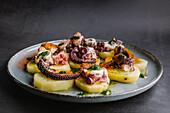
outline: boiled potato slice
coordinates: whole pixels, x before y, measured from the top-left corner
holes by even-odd
[[[111,52],[100,52],[98,53],[100,57],[100,58],[104,59],[108,57],[113,57],[114,55],[114,51],[109,51]]]
[[[26,68],[29,73],[33,73],[33,74],[41,71],[39,70],[36,63],[34,63],[33,59],[32,61],[28,62],[26,66]]]
[[[73,87],[74,83],[74,79],[70,80],[53,80],[49,78],[48,78],[44,75],[41,73],[37,73],[35,74],[34,75],[34,86],[41,90],[46,91],[51,91],[51,92],[64,90],[68,90],[68,89]]]
[[[26,67],[28,72],[30,73],[34,73],[33,74],[41,71],[39,70],[36,63],[33,62],[35,61],[31,61],[29,62],[28,62]],[[65,65],[54,65],[49,67],[52,69],[56,69],[56,70],[60,69],[71,70],[70,65],[68,63]]]
[[[87,84],[84,78],[83,77],[79,77],[79,78],[75,80],[75,83],[77,87],[84,91],[91,93],[97,93],[102,92],[102,91],[107,89],[109,85],[109,84],[106,83],[102,83],[96,82],[96,83],[91,85]],[[108,83],[110,82],[110,81],[109,77],[107,80]]]
[[[138,68],[140,70],[145,70],[147,66],[148,62],[149,61],[143,60],[145,59],[135,58],[134,66]]]
[[[70,65],[68,63],[65,65],[60,65],[57,64],[49,67],[52,69],[60,70],[59,69],[71,70]]]
[[[120,69],[107,69],[109,78],[111,79],[109,80],[114,80],[119,82],[128,83],[133,83],[137,81],[139,77],[140,73],[139,69],[137,67],[133,67],[135,68],[135,70],[131,72],[127,72]]]
[[[69,61],[68,61],[70,66],[73,68],[77,68],[75,69],[80,68],[81,68],[80,64],[74,62],[69,59]]]
[[[70,60],[69,59],[69,63],[71,67],[76,69],[81,68],[81,64],[76,63]],[[96,58],[96,63],[95,64],[99,65],[100,63],[100,59]]]

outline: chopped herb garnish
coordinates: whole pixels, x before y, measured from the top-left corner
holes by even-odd
[[[25,59],[29,60],[34,60],[36,58],[34,57],[29,57]]]
[[[40,63],[37,63],[37,64],[38,69],[42,68],[41,67]]]
[[[118,83],[114,81],[110,81],[109,85],[114,85]]]
[[[46,51],[41,53],[37,56],[37,60],[41,55],[43,57],[49,55],[51,53],[48,51]]]
[[[74,36],[71,38],[76,39],[80,39],[80,36]]]
[[[92,93],[85,92],[81,92],[76,95],[81,96],[86,96],[91,94]]]
[[[93,41],[93,39],[89,39],[89,41]]]
[[[88,47],[88,45],[84,45],[83,47]]]
[[[46,68],[45,65],[42,69],[43,72]]]
[[[95,65],[93,66],[92,66],[86,70],[100,70],[100,66],[99,65]]]
[[[67,42],[62,42],[64,43],[61,43],[57,46],[61,46],[65,44]]]
[[[138,77],[143,78],[147,78],[147,76],[143,74],[139,74],[141,75]]]
[[[66,71],[60,71],[59,74],[66,74]]]
[[[116,43],[112,41],[109,41],[108,44],[113,45]]]
[[[45,69],[49,69],[49,68],[44,66],[43,68],[42,66],[42,71],[47,70]]]
[[[45,61],[47,60],[43,57],[41,58]]]
[[[69,43],[66,47],[68,48],[69,47]]]
[[[125,55],[121,54],[122,55],[119,55],[118,59],[122,59],[127,58]]]
[[[109,95],[112,94],[111,90],[107,90],[109,89],[103,91],[99,94],[105,95]]]
[[[37,63],[33,62],[31,63],[35,65]]]
[[[88,43],[86,41],[83,46],[86,47],[88,47]]]
[[[64,49],[62,50],[60,50],[66,52],[66,50]]]
[[[78,72],[81,68],[76,69],[74,68],[73,67],[71,71],[74,72],[72,73]]]

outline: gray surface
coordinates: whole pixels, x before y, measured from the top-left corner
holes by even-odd
[[[170,71],[170,59],[168,59],[170,56],[170,12],[170,1],[160,0],[155,0],[151,1],[145,0],[137,1],[139,0],[107,0],[99,1],[95,0],[73,1],[67,1],[63,0],[61,1],[42,1],[40,2],[36,1],[32,2],[20,1],[5,1],[7,2],[0,1],[0,37],[1,41],[0,48],[0,70],[1,74],[0,85],[0,112],[5,113],[17,113],[21,112],[28,113],[35,113],[39,112],[43,113],[47,112],[58,111],[80,113],[87,113],[91,112],[95,113],[112,112],[141,112],[146,113],[150,112],[159,113],[170,113],[170,90],[169,83],[170,79],[169,75]],[[77,31],[82,32],[85,37],[93,37],[103,39],[109,39],[113,37],[117,37],[127,43],[140,47],[149,51],[158,57],[163,62],[164,68],[164,74],[158,83],[152,88],[146,92],[134,97],[127,99],[114,102],[95,104],[85,104],[67,103],[54,101],[37,96],[26,91],[17,86],[9,77],[6,70],[7,62],[11,56],[21,49],[26,47],[43,41],[60,39],[70,37]]]

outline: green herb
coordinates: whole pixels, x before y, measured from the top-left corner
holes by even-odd
[[[85,92],[81,92],[76,95],[81,96],[86,96],[91,94],[92,93]]]
[[[47,70],[45,69],[49,69],[49,68],[44,66],[43,68],[42,66],[42,71]]]
[[[47,67],[45,68],[49,69],[51,68]]]
[[[61,46],[65,44],[67,42],[64,42],[60,44],[57,46]]]
[[[84,45],[83,47],[88,47],[88,45]]]
[[[121,54],[122,55],[119,55],[118,59],[122,59],[127,58],[125,55]]]
[[[109,89],[103,91],[99,94],[105,95],[109,95],[112,94],[111,90],[107,90]]]
[[[141,75],[138,77],[143,78],[147,78],[147,76],[143,74],[139,74]]]
[[[93,66],[92,66],[86,70],[100,70],[100,66],[99,65],[95,65]]]
[[[73,36],[72,39],[80,39],[80,36]]]
[[[66,52],[66,50],[64,49],[62,50],[60,50]]]
[[[116,43],[112,41],[109,41],[108,44],[113,45]]]
[[[25,59],[29,60],[34,60],[36,58],[34,57],[29,57]]]
[[[38,69],[42,68],[41,67],[40,63],[37,63],[37,64]]]
[[[41,55],[43,57],[49,55],[51,53],[48,51],[46,51],[41,53],[37,56],[37,60]]]
[[[110,81],[109,85],[114,85],[118,83],[114,81]]]
[[[72,73],[78,72],[81,68],[76,69],[74,68],[73,67],[71,71],[74,72]]]
[[[88,43],[86,41],[83,46],[86,47],[88,47]]]
[[[42,66],[42,71],[46,70],[46,69],[45,65],[43,68]]]
[[[69,47],[69,43],[66,47],[68,48]]]
[[[34,65],[37,63],[33,62],[31,63]]]
[[[43,57],[41,58],[45,61],[47,60]]]
[[[66,74],[66,71],[60,71],[59,74]]]
[[[89,39],[89,41],[93,41],[93,39]]]

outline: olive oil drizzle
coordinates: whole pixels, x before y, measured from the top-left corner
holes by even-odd
[[[147,75],[142,74],[141,73],[139,77],[142,78],[146,79],[147,77]]]
[[[99,94],[104,95],[111,95],[112,93],[113,92],[109,89],[107,89],[103,91]]]
[[[92,95],[92,93],[85,92],[81,92],[76,95],[78,96],[85,96]]]

